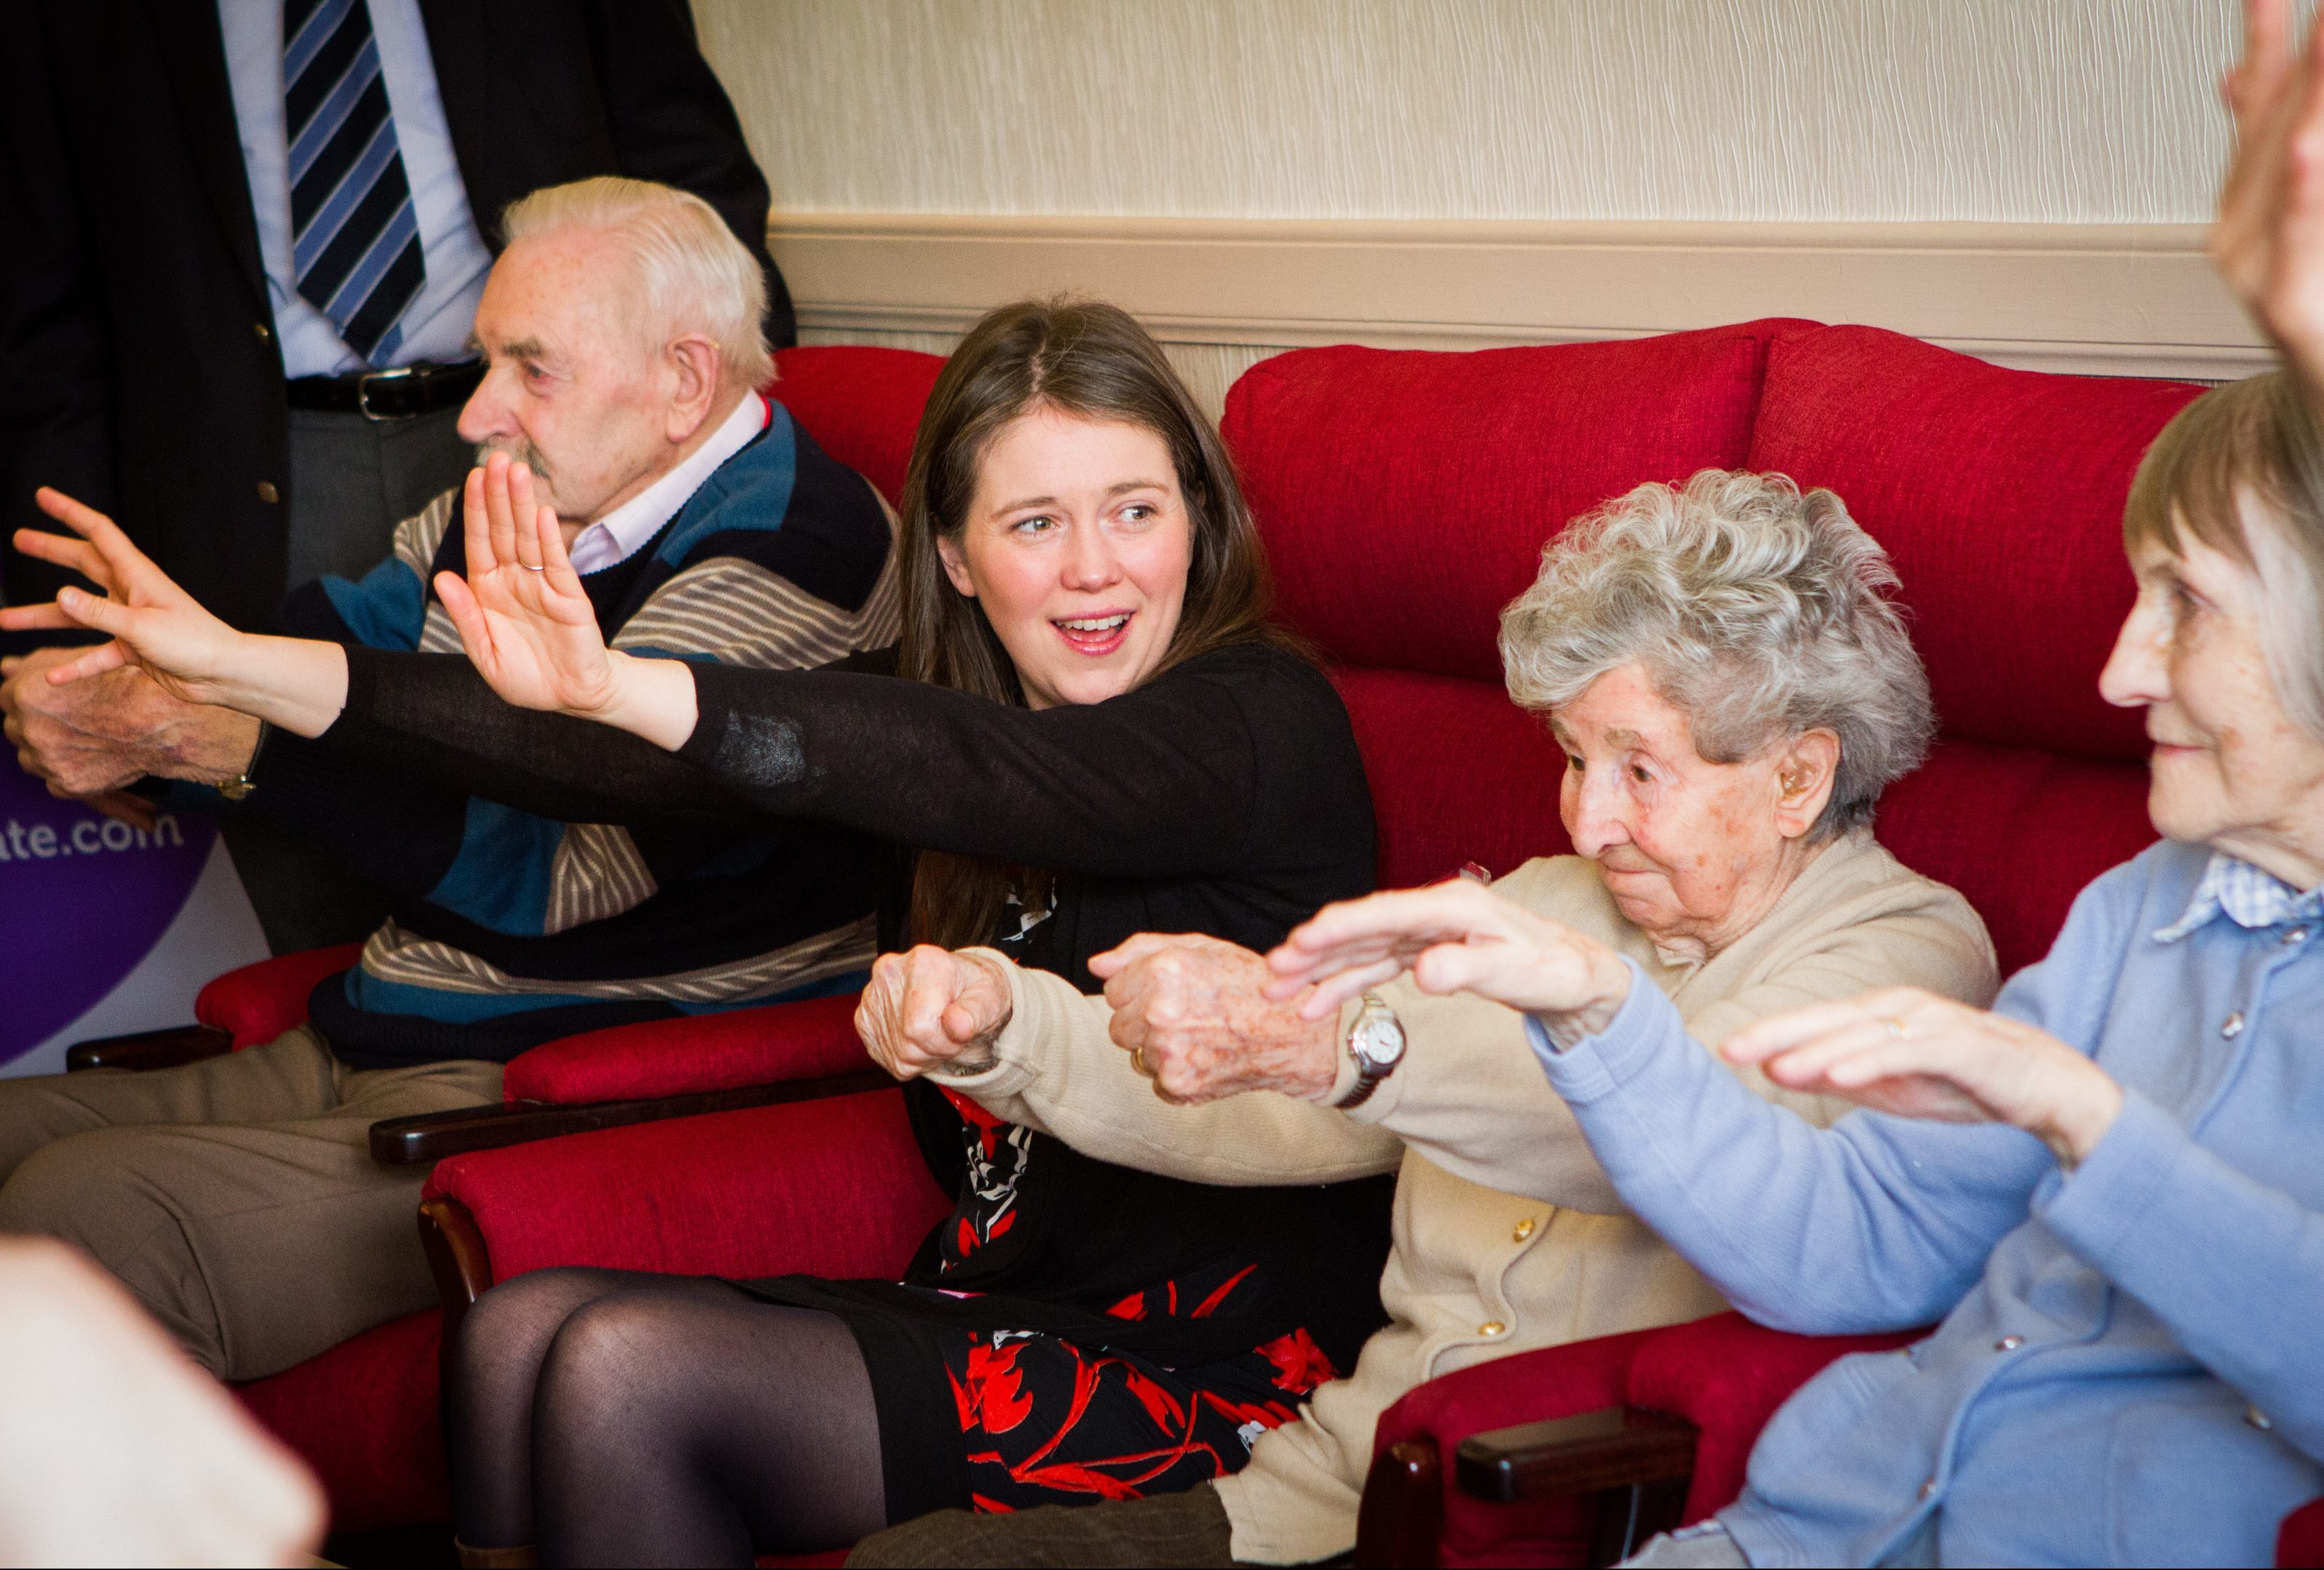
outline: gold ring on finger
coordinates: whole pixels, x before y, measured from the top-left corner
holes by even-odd
[[[1892,1016],[1880,1018],[1878,1022],[1892,1039],[1899,1041],[1909,1040],[1912,1033],[1908,1026],[1900,1019]]]
[[[1134,1071],[1142,1076],[1150,1076],[1150,1071],[1144,1057],[1142,1045],[1132,1048],[1131,1057]]]

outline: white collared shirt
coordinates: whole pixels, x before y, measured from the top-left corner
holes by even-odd
[[[467,341],[493,257],[476,226],[456,162],[418,0],[367,0],[384,83],[423,250],[426,283],[402,317],[402,337],[391,364],[460,363],[475,357]],[[367,368],[367,362],[346,346],[330,319],[297,292],[293,266],[282,65],[282,5],[263,0],[217,0],[228,77],[277,337],[287,378],[334,374]]]
[[[2181,919],[2153,934],[2157,942],[2177,942],[2221,914],[2246,929],[2262,929],[2294,920],[2309,921],[2324,916],[2324,888],[2304,892],[2250,864],[2224,852],[2214,852]]]
[[[693,494],[715,470],[746,446],[767,424],[770,414],[765,400],[752,391],[699,448],[641,492],[580,531],[568,550],[575,571],[586,575],[617,565],[639,550],[680,512]]]

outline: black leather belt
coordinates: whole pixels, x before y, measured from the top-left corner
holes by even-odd
[[[484,366],[480,360],[450,366],[421,365],[335,376],[311,376],[291,380],[286,384],[290,407],[305,411],[358,412],[374,420],[407,418],[432,412],[465,402],[483,379]]]

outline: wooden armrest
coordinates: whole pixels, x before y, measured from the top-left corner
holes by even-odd
[[[1591,1565],[1611,1565],[1632,1554],[1654,1535],[1680,1526],[1694,1464],[1698,1430],[1682,1417],[1627,1406],[1489,1431],[1464,1439],[1455,1452],[1455,1479],[1464,1494],[1498,1501],[1574,1494],[1597,1496]]]
[[[374,1162],[391,1166],[429,1164],[454,1155],[564,1135],[652,1121],[782,1103],[836,1096],[892,1086],[896,1082],[881,1070],[867,1069],[847,1074],[673,1096],[570,1104],[526,1102],[384,1120],[371,1125],[369,1149]]]
[[[175,1067],[226,1054],[232,1050],[233,1033],[218,1027],[197,1024],[80,1041],[67,1048],[66,1072],[102,1068],[148,1070]]]

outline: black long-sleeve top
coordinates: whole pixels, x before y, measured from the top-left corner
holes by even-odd
[[[699,722],[677,755],[605,727],[508,707],[493,698],[464,660],[351,649],[348,705],[326,739],[546,817],[606,823],[670,817],[766,829],[769,819],[815,819],[884,836],[898,845],[998,858],[1054,873],[1053,914],[1019,938],[992,935],[1016,958],[1096,991],[1086,960],[1139,931],[1202,932],[1265,949],[1324,902],[1368,892],[1374,878],[1374,822],[1361,761],[1343,706],[1323,674],[1290,653],[1250,642],[1185,661],[1113,700],[1034,712],[880,673],[863,658],[814,672],[779,672],[695,666]],[[1043,1139],[1016,1187],[1017,1223],[972,1251],[959,1250],[956,1217],[924,1244],[910,1279],[995,1296],[1024,1327],[1086,1334],[1109,1305],[1155,1281],[1194,1275],[1231,1256],[1258,1260],[1273,1288],[1254,1313],[1159,1325],[1104,1321],[1105,1338],[1176,1362],[1225,1356],[1304,1325],[1343,1372],[1379,1316],[1376,1283],[1386,1255],[1388,1181],[1261,1190],[1213,1188],[1111,1166]],[[966,1199],[965,1127],[938,1091],[910,1086],[922,1148],[940,1182]],[[886,945],[900,943],[909,856],[899,854],[882,921]]]

